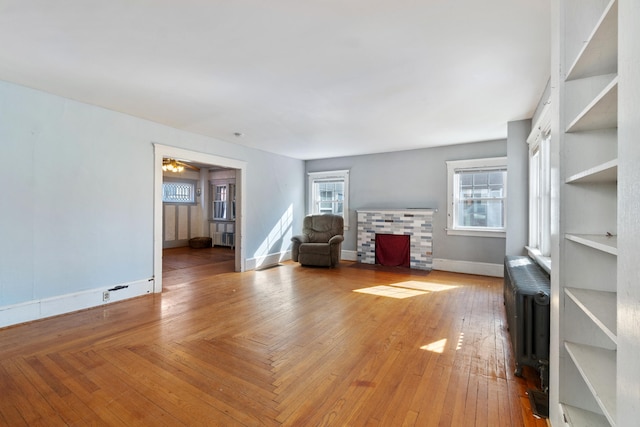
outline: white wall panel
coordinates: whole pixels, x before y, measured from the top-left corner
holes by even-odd
[[[176,222],[177,210],[175,205],[164,205],[164,242],[176,240]]]
[[[190,206],[178,206],[177,229],[178,227],[177,238],[179,240],[184,240],[189,239],[189,214]]]

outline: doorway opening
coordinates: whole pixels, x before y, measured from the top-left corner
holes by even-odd
[[[245,222],[243,211],[245,204],[245,193],[244,188],[246,173],[246,162],[159,144],[154,144],[154,260],[153,264],[154,274],[154,293],[162,292],[162,261],[165,226],[164,222],[163,185],[164,180],[162,167],[164,158],[178,158],[201,165],[207,165],[217,169],[233,171],[235,178],[234,188],[235,194],[234,207],[234,216],[233,245],[235,249],[234,264],[234,271],[241,272],[245,270],[245,259],[244,236]],[[201,188],[201,192],[210,192],[207,179],[207,188]],[[223,236],[229,241],[230,236],[227,234]],[[205,232],[211,233],[210,229]]]

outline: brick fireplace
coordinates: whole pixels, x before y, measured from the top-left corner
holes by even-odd
[[[432,244],[432,224],[433,214],[438,211],[434,209],[367,209],[357,211],[358,223],[357,235],[358,239],[357,247],[358,261],[367,264],[375,264],[375,246],[376,234],[408,235],[410,239],[410,268],[425,270],[431,270],[433,261]]]

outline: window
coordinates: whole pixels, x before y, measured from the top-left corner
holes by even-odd
[[[493,237],[504,237],[506,229],[507,165],[507,158],[490,158],[447,162],[448,178],[448,234]]]
[[[308,174],[309,184],[309,214],[323,214],[327,213],[331,214],[342,215],[344,219],[344,226],[348,229],[348,206],[349,170],[342,170],[344,171],[315,172]]]
[[[217,219],[222,219],[226,218],[227,212],[226,210],[227,206],[227,185],[215,185],[215,195],[213,203],[213,209],[214,213],[213,217]]]
[[[538,249],[543,256],[550,256],[550,162],[549,151],[550,139],[547,134],[536,146],[530,148],[529,174],[530,198],[530,203],[529,246]]]
[[[163,191],[162,200],[165,203],[192,204],[196,204],[195,197],[195,181],[187,180],[169,180],[167,179],[163,182],[162,187]]]
[[[551,180],[550,153],[551,149],[550,118],[547,107],[541,114],[540,125],[534,128],[528,139],[529,147],[529,244],[527,248],[531,256],[544,268],[549,272],[551,267]]]
[[[235,220],[235,205],[236,201],[235,196],[235,180],[210,180],[211,207],[210,214],[211,219],[218,220]]]

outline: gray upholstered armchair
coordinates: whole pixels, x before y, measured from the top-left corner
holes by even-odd
[[[292,237],[292,260],[299,261],[302,265],[335,267],[339,263],[344,230],[343,221],[343,217],[338,215],[327,214],[323,215],[310,215],[304,218],[302,234]]]

